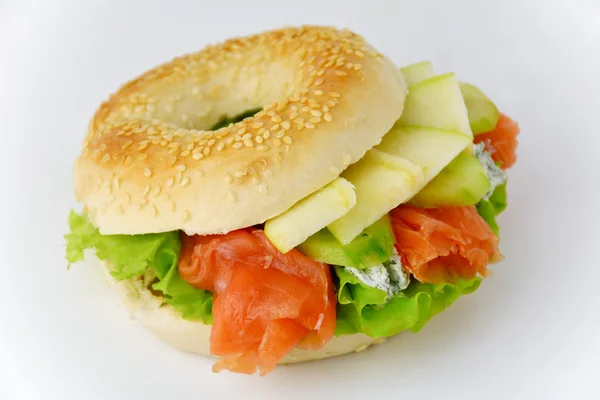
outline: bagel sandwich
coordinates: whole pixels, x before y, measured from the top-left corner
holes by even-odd
[[[518,125],[498,108],[477,86],[459,81],[453,73],[437,74],[427,60],[400,68],[352,31],[322,26],[299,26],[231,39],[160,65],[125,83],[101,105],[93,116],[74,167],[74,193],[83,210],[69,213],[70,232],[65,236],[68,263],[99,260],[109,284],[140,323],[175,348],[217,358],[212,370],[266,374],[280,364],[324,358],[365,349],[405,330],[417,331],[462,295],[474,292],[490,273],[488,266],[502,260],[496,216],[506,208],[506,171],[516,160]]]

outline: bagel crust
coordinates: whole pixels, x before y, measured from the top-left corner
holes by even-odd
[[[105,262],[101,266],[108,284],[118,295],[132,317],[157,337],[171,346],[183,351],[206,356],[210,356],[210,342],[211,326],[195,321],[183,320],[174,308],[167,304],[160,298],[152,294],[139,279],[119,281],[115,280],[109,273],[112,268],[109,263]],[[288,364],[327,358],[364,350],[371,345],[383,342],[385,338],[373,338],[363,334],[351,334],[332,338],[321,350],[311,350],[295,349],[285,356],[279,364]],[[92,255],[94,262],[100,264],[100,261]]]
[[[279,30],[233,39],[175,59],[153,69],[124,85],[99,108],[90,123],[81,154],[75,165],[74,182],[76,196],[102,234],[137,234],[182,230],[189,234],[223,233],[260,223],[285,211],[295,203],[336,178],[349,165],[357,161],[383,137],[401,115],[407,90],[402,75],[393,63],[352,32],[328,27],[305,26]],[[260,107],[260,112],[235,124],[213,131],[206,131],[222,118]]]

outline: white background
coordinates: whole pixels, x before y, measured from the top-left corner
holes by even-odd
[[[598,163],[600,159],[600,4],[597,0],[533,1],[307,1],[285,1],[137,2],[56,2],[0,1],[0,211],[1,252],[0,297],[0,399],[163,399],[228,398],[303,399],[339,396],[343,398],[468,399],[600,399],[600,206]],[[92,112],[118,85],[158,63],[231,36],[302,22],[351,27],[400,65],[430,58],[439,71],[456,71],[459,78],[480,85],[504,111],[520,122],[522,131],[518,165],[509,173],[509,210],[501,216],[502,249],[507,258],[475,294],[463,298],[416,335],[407,333],[366,352],[321,362],[281,368],[265,378],[210,373],[211,361],[177,352],[162,344],[125,315],[102,281],[99,270],[82,264],[67,272],[63,252],[67,211],[75,206],[71,186],[71,169]]]

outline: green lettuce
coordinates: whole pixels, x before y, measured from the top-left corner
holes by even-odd
[[[456,283],[431,284],[423,283],[413,280],[407,289],[395,294],[393,298],[386,303],[387,292],[365,285],[342,267],[335,267],[335,271],[339,281],[336,335],[352,334],[361,332],[372,337],[384,337],[391,336],[408,329],[414,332],[418,331],[435,315],[449,307],[456,299],[462,295],[474,292],[480,285],[482,279],[477,277],[470,280],[461,280]]]
[[[507,208],[507,193],[506,188],[507,180],[501,185],[497,186],[491,196],[486,200],[482,200],[475,206],[479,214],[488,224],[494,233],[499,237],[499,227],[495,218]]]
[[[159,282],[153,283],[153,289],[161,291],[165,298],[165,302],[173,306],[181,314],[183,319],[198,319],[206,323],[212,323],[212,293],[208,291],[197,289],[185,282],[180,276],[178,270],[178,262],[181,246],[179,232],[171,232],[137,235],[102,235],[97,228],[93,226],[85,214],[78,214],[71,210],[68,220],[71,232],[65,236],[66,242],[66,257],[69,264],[82,261],[84,257],[84,250],[91,249],[95,251],[99,259],[108,261],[112,264],[114,269],[111,274],[116,280],[123,280],[138,277],[145,273],[149,268],[153,269]]]

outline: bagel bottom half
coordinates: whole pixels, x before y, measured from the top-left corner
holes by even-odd
[[[116,293],[131,315],[146,328],[163,341],[180,350],[210,357],[210,342],[211,326],[198,321],[183,320],[173,307],[165,303],[163,299],[149,290],[142,279],[134,279],[118,281],[109,274],[112,268],[109,262],[102,262],[102,269],[107,282]],[[352,334],[332,338],[322,349],[314,351],[310,350],[294,349],[279,364],[288,364],[327,358],[364,350],[371,345],[383,342],[385,338],[373,338],[363,334]],[[94,258],[96,262],[100,262],[94,256],[90,257],[86,259]]]

